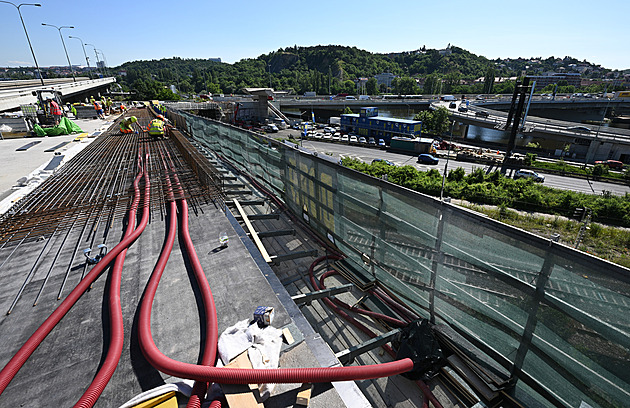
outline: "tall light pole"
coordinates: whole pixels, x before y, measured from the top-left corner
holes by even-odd
[[[85,45],[90,46],[92,46],[94,50],[97,61],[97,68],[99,67],[100,61],[98,55],[98,53],[94,45],[92,44],[85,43]],[[98,69],[97,70],[98,72]]]
[[[54,25],[43,23],[41,24],[44,26],[49,26],[58,29],[59,35],[61,39],[62,43],[67,59],[71,72],[73,79],[74,82],[76,82],[76,79],[73,68],[68,55],[67,50],[65,43],[65,42],[61,33],[61,29],[66,28],[72,29],[75,27],[73,26],[63,26],[59,27]]]
[[[97,51],[100,53],[103,58],[102,59],[102,60],[104,63],[103,71],[105,76],[108,74],[107,69],[108,64],[107,61],[106,57],[103,51],[99,49],[97,50],[95,48],[95,51]]]
[[[39,76],[42,86],[45,86],[44,81],[33,50],[25,25],[24,21],[21,14],[20,7],[24,5],[30,5],[38,7],[41,7],[41,4],[29,3],[23,3],[16,5],[10,2],[6,1],[0,0],[1,3],[5,3],[13,5],[18,11],[26,36],[36,67],[37,72]]]
[[[76,39],[80,41],[81,43],[84,54],[88,67],[88,71],[90,79],[92,79],[90,63],[89,62],[89,58],[86,53],[83,41],[81,38],[74,36],[69,36],[70,39]]]

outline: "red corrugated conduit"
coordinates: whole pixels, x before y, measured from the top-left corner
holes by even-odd
[[[145,159],[143,173],[145,183],[143,216],[139,225],[132,233],[126,236],[100,260],[57,308],[31,336],[0,372],[0,395],[1,395],[23,365],[46,337],[91,285],[109,265],[113,261],[126,249],[135,241],[144,230],[148,222],[149,214],[150,183],[146,167],[148,160],[148,155]],[[133,222],[130,216],[129,223]]]

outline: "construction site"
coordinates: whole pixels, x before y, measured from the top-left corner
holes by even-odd
[[[0,338],[0,406],[165,407],[189,406],[272,407],[619,407],[630,401],[630,276],[627,269],[439,200],[345,168],[333,159],[199,113],[200,106],[165,103],[113,116],[106,130],[88,135],[84,147],[28,193],[13,199],[0,216]],[[169,121],[161,138],[147,133],[151,121],[163,113]],[[120,122],[131,114],[138,119],[131,133],[121,133]],[[262,96],[250,109],[267,110],[265,90],[251,89]],[[242,104],[234,103],[228,114],[235,120]]]

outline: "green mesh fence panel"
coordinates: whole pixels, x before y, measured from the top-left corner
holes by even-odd
[[[624,406],[630,399],[630,271],[437,200],[352,171],[330,160],[251,132],[185,113],[179,112],[197,142],[227,159],[240,170],[249,173],[280,196],[291,210],[324,238],[333,239],[337,248],[348,256],[347,264],[362,270],[361,277],[385,286],[421,315],[451,326],[474,344],[501,358],[501,364],[519,377],[514,394],[535,406],[561,405],[579,407],[582,401],[594,407]]]

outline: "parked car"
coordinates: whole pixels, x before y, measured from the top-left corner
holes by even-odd
[[[376,159],[372,160],[371,164],[375,164],[380,162],[386,164],[386,165],[395,166],[395,163],[392,162],[388,160],[382,159]]]
[[[342,143],[343,142],[347,142],[345,143],[349,142],[349,136],[347,135],[342,135],[340,139]]]
[[[350,135],[350,137],[349,142],[352,143],[358,143],[358,139],[356,135]]]
[[[360,137],[359,138],[359,143],[364,144],[368,143],[367,142],[366,138],[362,136]]]
[[[317,132],[316,134],[315,132],[314,138],[318,139],[322,139],[323,138],[323,134],[319,132]]]
[[[330,141],[332,139],[332,135],[329,133],[325,133],[323,137],[324,140],[326,140]]]
[[[368,144],[372,146],[375,146],[376,144],[376,142],[374,138],[372,137],[371,136],[368,140]]]
[[[385,143],[384,139],[379,139],[378,141],[378,145],[380,148],[384,148],[386,147],[386,143]]]
[[[623,162],[614,160],[605,160],[603,161],[595,161],[595,164],[601,164],[613,169],[622,169],[623,167]]]
[[[332,139],[334,141],[340,141],[341,137],[341,134],[337,132],[333,134]]]
[[[439,160],[439,159],[430,154],[419,154],[417,162],[423,164],[428,164],[433,165],[438,164]]]
[[[532,170],[526,169],[518,169],[514,174],[513,178],[516,180],[522,178],[527,178],[532,179],[537,182],[544,182],[545,178],[544,175],[539,174],[536,172]]]

